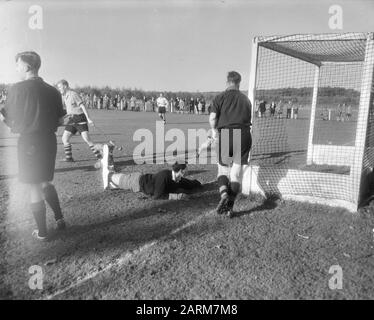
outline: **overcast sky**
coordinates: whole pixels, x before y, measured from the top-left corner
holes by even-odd
[[[17,75],[14,70],[14,54],[20,51],[34,50],[41,54],[42,58],[41,76],[48,82],[53,83],[62,78],[66,79],[73,85],[109,85],[115,87],[137,87],[145,90],[196,91],[216,91],[224,89],[226,71],[237,70],[243,75],[242,89],[247,89],[250,67],[251,41],[254,36],[265,35],[284,35],[301,33],[356,32],[374,31],[374,0],[357,0],[351,1],[307,0],[230,1],[226,0],[184,1],[171,0],[159,1],[38,1],[33,2],[0,0],[0,82],[11,83],[17,81]],[[335,3],[343,8],[343,30],[333,30],[329,28],[329,7]],[[33,30],[28,27],[30,15],[28,11],[30,6],[37,4],[43,8],[43,30]]]

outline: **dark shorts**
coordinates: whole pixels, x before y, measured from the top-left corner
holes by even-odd
[[[73,134],[73,135],[77,133],[77,132],[81,133],[86,131],[88,132],[87,118],[86,118],[85,114],[80,114],[78,115],[74,115],[72,118],[72,123],[66,126],[65,129],[67,131]]]
[[[250,127],[240,128],[242,129],[237,128],[223,129],[219,130],[219,139],[218,156],[219,164],[223,166],[227,166],[233,163],[243,165],[248,164],[249,153],[251,149],[252,144],[252,140],[251,136]]]
[[[21,135],[18,140],[18,158],[19,178],[20,182],[32,184],[36,184],[44,182],[52,181],[54,176],[56,154],[57,150],[57,146],[56,135],[53,133],[39,133],[35,134]]]
[[[158,107],[158,113],[166,113],[166,107]]]

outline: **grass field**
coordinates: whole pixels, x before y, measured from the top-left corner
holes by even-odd
[[[355,214],[340,209],[302,203],[264,200],[256,197],[240,196],[235,208],[238,214],[232,220],[217,215],[213,212],[219,198],[215,181],[217,168],[213,165],[189,165],[189,177],[199,179],[204,185],[202,192],[193,194],[190,201],[149,200],[141,195],[122,191],[102,191],[100,172],[93,169],[94,159],[88,148],[79,137],[74,137],[73,151],[76,163],[56,163],[55,183],[69,228],[63,233],[55,233],[52,213],[48,210],[48,222],[53,236],[48,243],[39,243],[30,236],[35,224],[27,206],[25,187],[17,183],[16,137],[0,124],[0,232],[1,238],[0,299],[245,299],[374,299],[374,208],[366,208]],[[136,143],[131,139],[136,128],[147,128],[154,132],[157,115],[153,113],[94,111],[92,116],[98,126],[120,144],[125,145],[125,150],[116,154],[116,163],[123,172],[155,172],[168,165],[134,164],[131,154]],[[207,116],[169,114],[166,129],[176,127],[185,131],[189,128],[208,128]],[[34,265],[42,267],[44,277],[43,290],[31,290],[28,285],[29,268]],[[343,289],[335,290],[329,289],[330,266],[339,265],[343,271]],[[106,141],[98,131],[91,129],[92,137],[97,143]],[[59,133],[58,159],[63,157],[60,127]],[[293,122],[295,126],[304,127],[300,122]]]

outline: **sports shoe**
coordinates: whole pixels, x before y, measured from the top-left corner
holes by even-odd
[[[103,147],[103,157],[101,160],[102,175],[103,183],[103,187],[105,191],[109,186],[109,175],[111,171],[110,172],[109,165],[109,147],[106,143]]]
[[[233,199],[229,199],[227,203],[226,209],[226,213],[227,217],[232,218],[233,218],[235,214],[233,209],[234,205],[234,201]]]
[[[216,213],[218,214],[222,214],[226,212],[227,210],[227,206],[229,199],[228,195],[229,194],[225,193],[221,195],[221,198],[216,208]]]
[[[60,231],[65,230],[66,228],[66,224],[63,218],[59,219],[56,222],[56,229]]]
[[[74,159],[72,158],[64,158],[59,160],[62,162],[74,162]]]
[[[166,120],[163,120],[163,124],[165,125],[166,124]]]
[[[45,236],[40,236],[39,234],[39,230],[35,229],[37,230],[35,230],[32,232],[32,236],[36,239],[43,242],[47,241],[48,239],[47,235]]]
[[[96,169],[100,169],[101,167],[101,159],[97,161],[96,161],[94,165],[95,170]]]

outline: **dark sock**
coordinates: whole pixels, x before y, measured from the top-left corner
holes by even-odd
[[[230,185],[230,198],[234,201],[237,196],[240,192],[241,186],[239,182],[231,182]]]
[[[95,149],[94,145],[93,145],[89,146],[89,147],[93,153],[96,157],[97,159],[101,159],[102,158],[101,154],[99,150]]]
[[[69,145],[64,145],[65,158],[68,159],[72,159],[72,148],[71,144],[67,144]]]
[[[44,200],[39,202],[30,204],[31,210],[32,212],[38,228],[38,235],[42,237],[48,236],[47,235],[46,215],[46,208]]]
[[[52,185],[48,185],[47,187],[43,189],[44,194],[46,202],[47,202],[53,211],[54,213],[55,220],[63,219],[63,215],[62,214],[59,200],[58,195],[54,186]]]
[[[217,182],[218,180],[219,189],[221,197],[222,198],[227,196],[229,191],[229,180],[227,176],[223,175],[222,175],[218,177]]]

